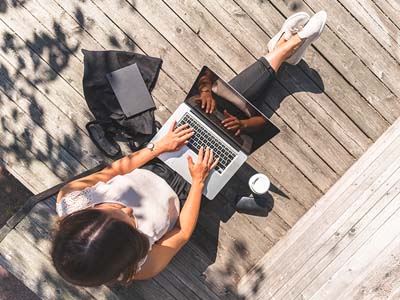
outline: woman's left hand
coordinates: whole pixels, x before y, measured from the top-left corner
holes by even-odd
[[[224,110],[224,115],[227,117],[220,123],[224,124],[222,125],[229,130],[235,131],[235,135],[239,135],[243,126],[242,121],[235,116],[232,115],[227,112],[227,110]]]
[[[176,128],[176,121],[173,122],[167,134],[163,137],[156,143],[156,147],[158,147],[161,152],[172,152],[180,150],[184,145],[188,143],[188,140],[194,135],[194,129],[190,128],[188,124],[185,124]]]

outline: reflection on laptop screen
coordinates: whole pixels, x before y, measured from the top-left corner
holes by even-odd
[[[208,119],[215,127],[237,145],[241,148],[242,151],[249,155],[278,133],[279,129],[259,110],[248,100],[242,96],[207,67],[203,67],[195,82],[185,100],[186,103],[197,111],[204,117]],[[213,107],[214,111],[210,112]]]

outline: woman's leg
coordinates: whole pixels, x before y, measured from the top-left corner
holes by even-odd
[[[288,40],[281,38],[274,49],[269,53],[262,57],[235,77],[229,82],[236,90],[252,103],[256,104],[258,99],[262,96],[267,86],[275,77],[277,72],[284,61],[291,56],[300,45],[302,41],[296,34]]]
[[[302,41],[298,36],[297,34],[296,34],[286,41],[285,39],[281,38],[277,44],[273,51],[265,55],[265,57],[269,63],[272,68],[277,72],[279,69],[282,63],[290,57],[300,45]]]
[[[185,202],[190,190],[191,186],[185,179],[169,167],[163,162],[160,159],[156,158],[147,163],[147,164],[141,167],[144,169],[146,169],[156,174],[165,180],[168,184],[175,192],[179,198],[181,210]]]

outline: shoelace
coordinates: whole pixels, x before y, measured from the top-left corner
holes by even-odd
[[[303,29],[303,26],[298,26],[300,27],[293,27],[289,29],[289,32],[286,32],[284,36],[284,37],[286,40],[290,39],[291,36],[296,34]]]

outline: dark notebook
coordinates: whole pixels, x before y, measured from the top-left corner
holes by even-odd
[[[155,108],[154,102],[148,90],[136,63],[106,74],[107,78],[111,85],[111,86],[124,113],[128,118],[143,112],[147,110]]]

